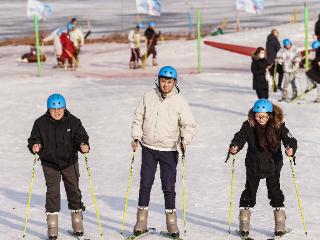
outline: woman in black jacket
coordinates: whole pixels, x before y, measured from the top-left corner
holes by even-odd
[[[266,58],[265,57],[265,52],[264,48],[260,47],[258,47],[252,56],[251,72],[253,73],[253,89],[256,90],[256,93],[259,99],[264,98],[264,99],[268,99],[269,95],[268,90],[268,83],[266,79],[266,72],[268,67],[268,63]]]
[[[268,197],[270,200],[270,205],[274,208],[275,226],[275,236],[282,235],[286,233],[285,223],[284,196],[280,188],[280,173],[283,163],[283,158],[281,148],[281,140],[286,147],[286,156],[293,157],[297,149],[297,142],[286,127],[283,118],[283,112],[279,106],[273,105],[268,99],[259,99],[249,111],[248,116],[248,120],[244,122],[239,132],[236,133],[230,145],[230,153],[235,154],[243,148],[246,142],[249,144],[245,161],[246,171],[246,182],[245,189],[242,194],[240,200],[240,233],[245,236],[249,234],[250,215],[251,215],[250,209],[254,207],[256,203],[256,194],[259,184],[260,179],[266,178],[266,182],[268,190]]]

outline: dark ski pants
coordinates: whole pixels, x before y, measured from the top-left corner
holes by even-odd
[[[79,188],[79,179],[80,175],[79,172],[79,168],[78,161],[72,165],[62,170],[57,170],[48,166],[42,165],[43,170],[47,188],[46,197],[46,203],[45,207],[47,212],[59,212],[61,207],[60,206],[61,199],[60,192],[60,186],[61,178],[63,180],[68,202],[68,209],[75,210],[82,209],[83,207],[81,192]]]
[[[268,99],[269,95],[269,93],[268,88],[258,88],[260,89],[256,89],[256,93],[258,98],[260,99],[264,98],[262,99]]]
[[[130,61],[133,62],[138,62],[141,58],[140,53],[140,49],[138,48],[134,49],[131,49],[131,56]]]
[[[143,146],[142,149],[142,161],[140,177],[139,206],[144,207],[149,206],[151,189],[154,182],[156,172],[158,163],[159,161],[160,169],[160,175],[162,186],[162,190],[164,194],[165,204],[165,209],[175,209],[175,196],[176,198],[175,188],[178,158],[178,151],[163,151],[153,150]]]
[[[276,70],[278,74],[278,80],[277,87],[280,88],[281,88],[283,80],[284,73],[283,68],[284,67],[280,64],[277,64],[277,68]],[[272,78],[274,77],[274,73],[275,65],[274,63],[271,68],[269,70],[270,74]]]
[[[157,51],[156,50],[155,45],[150,45],[150,47],[148,43],[149,48],[148,46],[147,53],[147,57],[146,55],[147,59],[152,53],[153,59],[155,59],[157,55]]]
[[[242,194],[240,200],[240,207],[254,207],[256,203],[256,195],[260,180],[260,178],[247,173],[246,176],[246,180],[245,189]],[[271,177],[266,178],[266,183],[268,191],[268,197],[270,200],[270,205],[275,208],[278,207],[284,207],[284,196],[280,188],[280,174],[277,176],[275,175]]]

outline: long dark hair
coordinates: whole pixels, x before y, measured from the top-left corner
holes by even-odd
[[[252,110],[249,114],[252,114],[251,118],[255,120],[254,129],[260,147],[265,151],[267,151],[271,149],[272,151],[276,151],[279,147],[279,131],[278,124],[275,118],[274,113],[275,112],[269,113],[268,114],[269,118],[265,126],[260,125],[255,118],[255,114]]]

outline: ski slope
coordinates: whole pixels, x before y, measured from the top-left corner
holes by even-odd
[[[91,151],[88,157],[105,239],[120,239],[121,222],[131,158],[130,140],[130,131],[133,111],[143,93],[153,87],[159,67],[149,67],[134,71],[128,69],[129,51],[126,44],[97,44],[85,46],[81,56],[81,68],[76,72],[63,71],[51,69],[55,63],[50,45],[47,49],[49,60],[44,65],[41,79],[36,77],[36,64],[16,63],[15,59],[28,50],[28,46],[8,47],[0,47],[0,110],[2,114],[0,120],[1,132],[0,145],[1,163],[0,186],[0,239],[22,239],[33,157],[26,148],[33,121],[46,111],[46,100],[48,95],[57,91],[66,97],[68,109],[81,119],[90,136]],[[228,227],[229,200],[231,176],[231,161],[226,164],[224,162],[230,141],[247,117],[247,112],[256,99],[249,70],[251,59],[202,45],[203,73],[196,74],[196,41],[172,41],[162,43],[158,47],[160,65],[169,64],[177,67],[179,74],[178,82],[181,90],[188,100],[198,124],[197,133],[191,146],[187,148],[185,178],[187,204],[187,234],[184,238],[189,240],[206,239],[214,240],[239,239],[234,232],[238,225],[238,202],[245,183],[244,150],[237,156],[234,187],[232,235],[227,233]],[[285,112],[286,124],[298,141],[297,162],[295,168],[308,231],[309,239],[319,239],[320,228],[319,175],[320,136],[319,105],[311,103],[315,96],[315,92],[311,92],[300,104],[279,103]],[[27,234],[27,240],[46,239],[46,226],[44,209],[45,197],[45,183],[40,164],[36,168],[36,177],[33,190]],[[287,227],[294,229],[285,239],[296,240],[305,239],[292,178],[289,162],[285,159],[281,177],[281,185],[286,199]],[[257,204],[252,215],[251,232],[254,239],[266,239],[273,235],[274,222],[272,209],[269,205],[265,180],[262,180],[257,194]],[[93,239],[101,239],[97,225],[88,177],[83,157],[79,159],[81,176],[80,185],[87,210],[84,214],[84,223],[87,234]],[[148,225],[161,230],[165,229],[164,203],[158,172],[152,193]],[[139,176],[141,155],[139,151],[135,161],[125,229],[125,234],[129,236],[135,223],[135,218],[139,186]],[[214,40],[253,46],[265,45],[266,36],[271,29],[267,28],[254,31],[243,32],[221,36]],[[72,238],[65,233],[71,228],[70,214],[67,208],[66,196],[61,184],[62,208],[59,218],[60,239],[67,240]],[[303,47],[303,24],[278,26],[281,38],[290,37],[299,47]],[[179,163],[176,189],[179,228],[183,232],[183,221],[181,183],[181,166]],[[300,91],[305,85],[306,79],[304,73],[300,70],[297,82]],[[281,93],[272,94],[270,99],[276,103]],[[165,239],[159,236],[151,235],[144,238],[152,240]]]

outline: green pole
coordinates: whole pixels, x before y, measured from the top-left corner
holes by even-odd
[[[34,26],[36,42],[37,56],[38,73],[38,77],[42,76],[41,75],[41,63],[40,59],[41,55],[39,43],[39,39],[38,22],[38,18],[35,14],[34,19]]]
[[[196,12],[197,20],[197,40],[198,38],[197,45],[198,59],[197,59],[198,61],[198,65],[197,70],[198,68],[198,73],[202,72],[201,71],[201,29],[200,25],[201,27],[200,20],[200,12],[199,8]]]
[[[309,68],[309,51],[308,34],[309,36],[308,29],[308,25],[309,15],[308,8],[305,0],[304,7],[304,18],[305,34],[305,70],[307,71]]]

